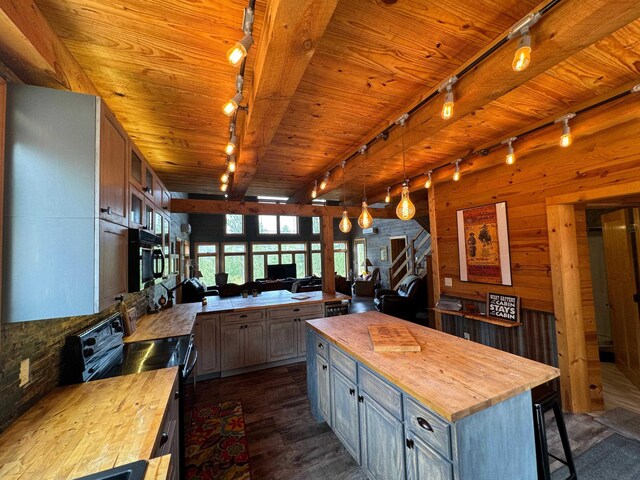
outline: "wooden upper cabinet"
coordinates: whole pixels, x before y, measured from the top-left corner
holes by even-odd
[[[161,208],[162,206],[164,192],[164,188],[161,182],[154,172],[153,179],[153,201],[158,208]]]
[[[171,201],[171,194],[168,190],[164,189],[163,191],[162,208],[165,213],[170,213]]]
[[[144,160],[142,155],[132,142],[131,145],[129,179],[130,183],[136,187],[137,189],[142,190],[145,184],[145,180],[146,173]]]
[[[101,109],[100,142],[100,191],[99,210],[100,218],[122,225],[127,226],[128,222],[127,210],[128,206],[128,188],[127,168],[129,160],[129,142],[127,134],[106,106],[102,102]]]
[[[153,171],[146,162],[144,162],[143,181],[143,185],[142,189],[146,196],[149,200],[154,201],[155,175]]]

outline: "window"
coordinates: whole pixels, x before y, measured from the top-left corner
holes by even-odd
[[[343,277],[347,277],[348,257],[348,246],[347,242],[334,242],[334,264],[335,272]]]
[[[307,247],[305,243],[256,243],[252,245],[252,278],[255,280],[267,277],[267,265],[275,265],[296,263],[296,276],[301,277],[306,276],[307,254]]]
[[[316,235],[319,234],[320,234],[320,217],[312,217],[312,234]]]
[[[228,235],[240,235],[244,234],[244,220],[243,215],[239,214],[225,214],[225,233]]]
[[[363,238],[358,238],[354,240],[355,252],[355,271],[359,273],[366,272],[366,240]]]
[[[321,243],[311,243],[311,273],[321,278],[322,274],[322,266],[321,247]]]
[[[227,243],[223,245],[223,271],[228,274],[228,282],[231,283],[242,284],[246,282],[247,258],[247,253],[246,244],[235,244]]]
[[[216,285],[215,276],[218,271],[218,253],[217,244],[205,243],[198,243],[196,246],[196,260],[197,270],[201,272],[202,276],[201,280],[207,285]]]
[[[271,235],[278,234],[298,234],[298,216],[292,216],[262,215],[258,215],[258,230],[259,234]]]

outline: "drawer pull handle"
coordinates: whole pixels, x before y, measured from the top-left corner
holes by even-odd
[[[107,208],[100,208],[101,213],[107,213],[105,214],[110,215],[112,214],[112,210],[110,206],[105,207]]]
[[[421,427],[427,430],[432,432],[434,431],[433,429],[427,420],[421,417],[417,417],[417,421],[420,426]]]
[[[298,308],[293,309],[294,312],[298,312],[301,310]]]
[[[327,370],[327,365],[322,365],[322,369],[325,370]]]
[[[407,448],[412,449],[414,448],[414,441],[411,439],[406,438],[406,444]]]
[[[241,316],[240,314],[240,318],[247,318],[247,315],[246,314],[242,314]]]
[[[349,390],[350,395],[354,396],[355,394],[355,389],[351,388]]]
[[[364,397],[362,396],[358,396],[358,402],[360,403],[364,403]]]
[[[324,345],[322,343],[318,343],[318,348],[323,349],[324,347]]]
[[[163,432],[160,439],[159,445],[162,446],[166,444],[169,438],[167,432]]]

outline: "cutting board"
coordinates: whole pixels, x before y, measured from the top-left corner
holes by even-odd
[[[374,352],[417,352],[421,351],[421,347],[405,327],[400,325],[390,324],[374,324],[368,326],[369,333],[373,346]]]

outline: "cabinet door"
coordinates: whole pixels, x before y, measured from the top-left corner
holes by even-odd
[[[130,163],[130,168],[129,181],[139,189],[142,190],[144,183],[144,175],[145,171],[142,156],[137,149],[133,144],[131,144]]]
[[[425,443],[420,438],[416,436],[409,430],[407,434],[405,445],[407,472],[407,480],[453,480],[453,468],[451,463],[436,453]]]
[[[153,177],[153,200],[158,208],[162,208],[162,204],[164,192],[164,189],[160,181],[155,174]]]
[[[362,393],[359,399],[360,407],[361,445],[362,465],[370,478],[380,480],[400,480],[405,478],[404,438],[404,428],[403,423],[392,415],[365,393]]]
[[[144,163],[144,175],[143,179],[144,179],[143,191],[149,200],[154,201],[154,175],[153,171],[148,164]]]
[[[128,254],[128,228],[108,222],[104,220],[99,220],[99,231],[99,291],[100,293],[99,304],[100,311],[118,301],[115,299],[126,293],[128,289],[128,272],[127,268]]]
[[[127,135],[110,112],[102,105],[101,133],[100,144],[100,198],[99,202],[100,218],[124,225],[128,224],[127,217],[128,185],[127,168],[129,149]]]
[[[198,360],[196,364],[196,371],[197,375],[201,375],[220,372],[220,327],[218,315],[203,315],[198,317],[196,324],[195,335],[195,339],[198,352]]]
[[[264,321],[249,323],[244,325],[243,335],[244,337],[244,366],[249,366],[266,363],[266,326]]]
[[[132,185],[131,184],[130,189],[129,228],[143,228],[146,226],[145,213],[145,196],[137,188]]]
[[[298,319],[297,336],[297,356],[306,356],[306,320],[310,320],[320,318],[317,314],[312,314],[310,315],[302,316]]]
[[[169,214],[170,212],[171,197],[171,193],[167,190],[163,190],[163,193],[162,208],[165,213]]]
[[[329,367],[328,362],[319,355],[316,354],[317,391],[318,393],[318,406],[322,416],[329,426],[331,426],[330,391],[330,386]]]
[[[221,328],[221,370],[230,370],[242,367],[244,362],[243,347],[241,335],[244,332],[243,325],[223,325]]]
[[[331,403],[332,427],[339,438],[358,463],[360,463],[360,438],[358,408],[357,389],[355,384],[344,376],[336,368],[331,368],[330,372],[331,384]]]
[[[270,362],[297,357],[298,329],[298,322],[292,318],[278,320],[270,319],[268,325],[268,353],[267,360]]]

